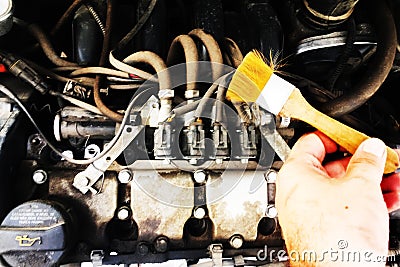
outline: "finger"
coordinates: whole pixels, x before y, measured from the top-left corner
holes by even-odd
[[[389,175],[391,176],[385,177],[383,178],[381,184],[381,188],[383,192],[393,192],[397,191],[400,192],[400,173],[397,173],[393,174]]]
[[[386,159],[386,147],[384,143],[380,140],[376,138],[370,138],[361,143],[352,157],[347,168],[346,175],[347,178],[359,178],[364,179],[369,181],[373,181],[379,184],[381,182]]]
[[[339,147],[338,146],[335,142],[323,133],[319,131],[315,131],[314,134],[316,134],[321,140],[324,145],[326,153],[328,154],[333,153],[337,151]]]
[[[400,207],[400,194],[397,192],[390,192],[392,193],[387,193],[383,195],[384,199],[385,202],[389,213],[399,209]]]
[[[344,157],[346,158],[339,159],[328,163],[324,165],[326,171],[331,178],[339,178],[343,177],[346,173],[346,170],[348,165],[351,158],[349,157]]]
[[[310,157],[315,158],[320,164],[324,160],[326,153],[325,145],[321,139],[318,135],[314,133],[310,133],[301,137],[294,145],[290,154],[289,159],[294,159],[300,161],[308,161]]]

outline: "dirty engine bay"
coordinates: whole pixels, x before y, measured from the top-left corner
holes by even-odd
[[[274,253],[260,259],[260,251],[270,252],[284,249],[274,198],[276,176],[297,138],[314,129],[305,123],[270,114],[257,106],[230,102],[225,96],[231,77],[246,53],[258,49],[286,79],[297,86],[310,103],[324,113],[370,136],[379,137],[394,149],[400,145],[400,112],[397,93],[400,82],[400,56],[396,30],[400,22],[400,1],[346,0],[232,0],[80,0],[50,1],[0,0],[0,15],[0,266],[56,266],[69,263],[91,262],[96,266],[108,264],[156,263],[176,259],[186,259],[189,265],[210,257],[216,267],[227,261],[236,266],[286,266],[288,259]],[[392,212],[390,223],[390,249],[395,254],[400,250],[400,212]]]

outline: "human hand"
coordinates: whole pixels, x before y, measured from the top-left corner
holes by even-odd
[[[386,148],[382,141],[375,139],[371,139],[361,144],[353,157],[341,159],[322,165],[325,155],[337,151],[337,145],[324,135],[318,133],[304,136],[295,145],[290,156],[278,174],[276,198],[279,220],[289,253],[293,251],[300,253],[305,250],[315,252],[317,256],[317,262],[308,263],[300,257],[297,261],[292,261],[292,266],[342,266],[348,264],[354,267],[358,263],[340,261],[323,252],[333,252],[331,251],[370,252],[375,256],[382,256],[387,255],[388,245],[388,210],[398,207],[399,174],[395,174],[385,179],[382,183],[382,190],[390,192],[385,196],[389,207],[386,207],[380,186],[386,158]],[[338,241],[345,241],[348,246],[343,251],[338,245]],[[376,263],[367,266],[384,266],[384,262]],[[366,262],[360,262],[359,266],[365,266]]]

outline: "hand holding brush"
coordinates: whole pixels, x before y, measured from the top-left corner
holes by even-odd
[[[353,155],[362,142],[370,137],[350,127],[343,124],[313,108],[304,98],[301,94],[300,90],[290,83],[273,73],[273,70],[265,62],[262,55],[257,52],[250,52],[246,56],[236,71],[228,88],[227,98],[233,101],[243,101],[249,103],[256,103],[261,107],[274,114],[289,117],[303,121],[309,124],[322,132]],[[387,158],[384,173],[390,173],[395,171],[399,166],[399,158],[396,152],[387,146]]]

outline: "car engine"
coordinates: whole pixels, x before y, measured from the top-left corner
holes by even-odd
[[[400,112],[397,93],[400,82],[400,49],[397,34],[400,24],[400,1],[344,0],[191,0],[79,0],[49,1],[0,0],[0,266],[56,266],[91,262],[93,266],[144,263],[159,263],[171,260],[186,260],[188,266],[222,266],[229,263],[233,266],[288,266],[288,258],[275,253],[285,248],[275,206],[275,184],[277,173],[299,137],[315,129],[303,122],[273,115],[255,105],[227,101],[225,96],[231,77],[246,53],[254,49],[264,54],[270,65],[289,81],[297,86],[308,101],[320,111],[368,135],[380,138],[390,147],[400,147]],[[390,213],[390,251],[394,256],[387,266],[397,266],[400,261],[400,211]],[[198,263],[200,259],[209,259],[208,265]]]

